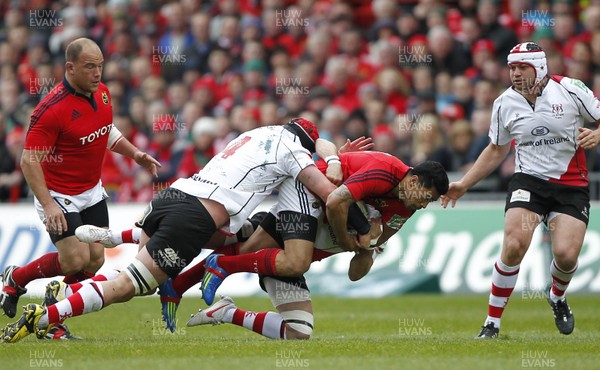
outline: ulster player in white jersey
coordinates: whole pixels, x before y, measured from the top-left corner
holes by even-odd
[[[560,333],[567,335],[574,330],[574,318],[565,296],[565,292],[577,268],[577,260],[583,243],[589,216],[589,189],[584,150],[597,146],[600,141],[600,129],[591,130],[583,126],[587,123],[597,123],[600,118],[600,102],[581,81],[565,77],[548,75],[545,53],[536,43],[526,42],[514,46],[507,58],[512,86],[496,99],[493,105],[492,119],[489,135],[491,142],[461,180],[450,184],[450,189],[442,201],[444,208],[452,200],[452,207],[466,191],[493,171],[507,155],[514,140],[515,146],[515,173],[510,181],[507,198],[502,252],[492,271],[492,287],[489,300],[488,315],[477,338],[496,338],[499,332],[502,313],[516,284],[520,264],[529,246],[535,229],[543,221],[551,232],[553,258],[550,267],[552,285],[548,291],[548,302],[552,309],[556,325]]]

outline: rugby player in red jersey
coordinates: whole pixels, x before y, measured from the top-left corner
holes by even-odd
[[[112,123],[113,117],[110,94],[107,88],[101,81],[104,58],[99,46],[90,39],[80,38],[70,43],[66,49],[65,78],[38,105],[32,114],[21,162],[24,175],[35,197],[35,207],[58,252],[48,253],[22,267],[12,265],[5,268],[2,276],[3,288],[0,298],[0,305],[7,316],[14,318],[19,297],[26,292],[25,286],[32,280],[64,275],[66,283],[73,283],[93,277],[104,262],[104,247],[97,243],[84,244],[74,236],[75,229],[82,224],[91,224],[101,227],[108,227],[107,195],[100,180],[102,164],[106,148],[133,159],[155,176],[160,165],[153,157],[140,151],[119,133]],[[68,338],[68,332],[63,331],[58,337]],[[99,275],[96,279],[101,280],[107,278]],[[57,326],[55,330],[64,330]]]

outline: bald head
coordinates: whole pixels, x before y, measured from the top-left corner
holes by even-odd
[[[65,51],[65,55],[66,61],[75,62],[77,61],[82,52],[95,53],[101,53],[99,46],[92,40],[87,38],[79,38],[69,43]]]
[[[98,90],[102,74],[104,61],[102,53],[98,45],[92,40],[85,38],[79,38],[68,44],[65,53],[66,60],[65,67],[66,71],[65,76],[69,84],[79,93],[89,96]]]

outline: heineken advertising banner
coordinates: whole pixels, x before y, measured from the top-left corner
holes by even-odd
[[[346,275],[353,253],[343,253],[313,264],[306,276],[309,287],[314,294],[354,297],[376,297],[400,294],[408,292],[479,293],[489,293],[491,271],[500,251],[503,235],[503,203],[477,204],[460,201],[455,209],[444,209],[435,204],[417,213],[406,222],[402,230],[389,240],[383,253],[377,257],[370,273],[358,282],[351,282]],[[42,226],[32,204],[4,205],[0,206],[0,269],[10,264],[22,265],[44,254],[55,250]],[[600,293],[600,223],[599,204],[593,204],[588,230],[579,261],[579,268],[569,287],[570,292]],[[548,231],[541,226],[536,229],[528,252],[521,266],[517,289],[526,294],[537,294],[550,282],[549,269],[550,260]],[[226,280],[218,293],[236,296],[262,294],[255,274],[234,274]],[[129,229],[145,209],[145,204],[132,204],[124,205],[110,204],[109,208],[111,229]],[[125,244],[115,248],[106,250],[106,262],[103,269],[126,267],[137,252],[137,245]],[[29,293],[34,296],[42,296],[47,279],[28,284]],[[197,294],[197,287],[191,289],[187,294]],[[260,210],[268,210],[271,204],[265,204]],[[193,263],[209,253],[204,251]]]

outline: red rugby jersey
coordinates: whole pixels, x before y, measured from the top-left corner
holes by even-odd
[[[406,175],[411,168],[396,157],[383,152],[354,152],[348,153],[338,154],[342,165],[344,183],[347,187],[356,201],[374,197],[393,197],[388,193],[399,184],[400,180]],[[325,173],[327,166],[321,159],[316,164],[321,171]]]
[[[390,192],[408,172],[411,168],[396,157],[383,152],[352,152],[339,154],[342,167],[344,180],[343,184],[347,186],[356,201],[363,200],[378,210],[382,215],[382,221],[392,229],[399,230],[403,225],[415,212],[407,209],[398,197]],[[315,163],[325,175],[327,166],[322,159]]]
[[[64,78],[38,105],[32,114],[24,148],[30,150],[50,151],[48,155],[41,163],[42,168],[48,189],[68,195],[74,195],[79,194],[94,187],[100,179],[102,164],[113,119],[110,95],[106,86],[101,82],[98,89],[90,98],[78,93]]]

